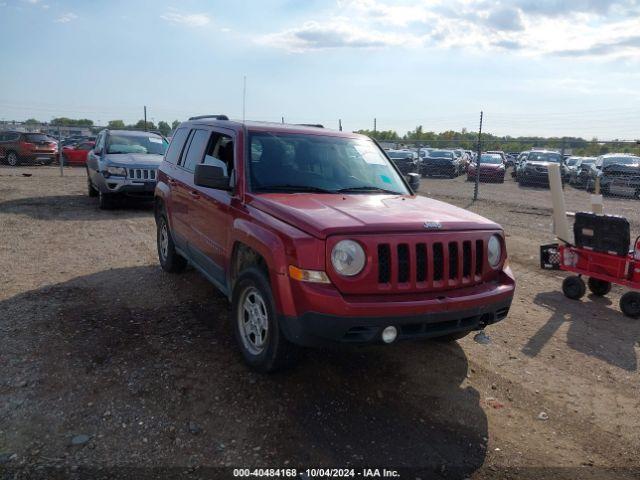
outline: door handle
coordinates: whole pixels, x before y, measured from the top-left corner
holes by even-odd
[[[176,186],[177,184],[178,183],[174,180],[168,180],[168,184],[171,186]]]
[[[195,199],[199,199],[200,197],[200,195],[198,191],[190,191],[190,196]]]

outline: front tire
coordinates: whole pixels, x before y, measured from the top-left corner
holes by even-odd
[[[92,183],[88,171],[87,174],[87,192],[89,197],[96,197],[98,196],[98,192],[95,188]]]
[[[287,340],[280,328],[270,284],[265,274],[256,267],[249,267],[240,274],[234,286],[232,298],[232,308],[235,334],[237,342],[245,362],[254,370],[264,373],[273,372],[292,365],[298,357],[298,348]]]
[[[588,285],[589,289],[594,295],[599,296],[604,296],[608,294],[611,290],[612,286],[610,282],[601,280],[591,277],[590,277],[588,281]]]
[[[98,191],[98,205],[99,209],[103,210],[107,210],[112,209],[114,204],[114,200],[110,194],[103,193],[102,191]]]
[[[19,165],[20,161],[19,157],[16,152],[11,151],[7,155],[7,164],[10,166],[15,167]]]
[[[585,295],[586,291],[586,286],[583,280],[578,276],[571,276],[566,278],[563,282],[562,287],[563,292],[566,297],[573,300],[579,300]]]
[[[162,269],[170,273],[179,273],[185,270],[187,266],[187,260],[176,251],[175,247],[166,217],[163,214],[158,217],[157,224],[157,248],[159,260]]]
[[[636,292],[627,292],[621,297],[620,302],[620,307],[623,313],[627,316],[631,318],[636,319],[640,318],[640,293]]]

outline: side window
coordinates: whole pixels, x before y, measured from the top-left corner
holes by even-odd
[[[78,150],[82,150],[87,151],[91,149],[92,148],[90,144],[88,143],[81,143],[77,148]]]
[[[191,172],[195,171],[195,166],[202,161],[207,147],[210,135],[210,132],[203,130],[195,130],[188,148],[188,151],[182,162],[182,167]]]
[[[204,159],[202,163],[209,165],[221,167],[225,176],[230,176],[234,166],[234,155],[233,140],[230,136],[223,134],[214,132],[211,137]]]
[[[168,163],[177,164],[181,153],[186,142],[187,138],[189,134],[189,129],[185,128],[179,128],[175,133],[167,150],[166,149],[165,159]]]

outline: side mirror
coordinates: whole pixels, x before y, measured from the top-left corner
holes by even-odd
[[[216,166],[204,164],[198,164],[195,169],[194,176],[194,183],[198,186],[222,190],[231,190],[229,179],[229,177],[225,176],[222,168]]]
[[[416,193],[420,186],[420,177],[421,176],[416,173],[408,173],[407,178],[410,188]]]

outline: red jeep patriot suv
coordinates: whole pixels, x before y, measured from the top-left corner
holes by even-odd
[[[231,300],[234,329],[241,352],[249,366],[261,371],[273,371],[292,360],[298,347],[334,344],[390,343],[402,339],[437,337],[453,340],[505,318],[514,295],[515,280],[507,263],[503,231],[498,224],[459,208],[415,194],[398,170],[376,143],[365,136],[311,126],[229,121],[224,115],[193,117],[176,130],[159,171],[155,200],[159,260],[164,271],[179,272],[190,263]]]

